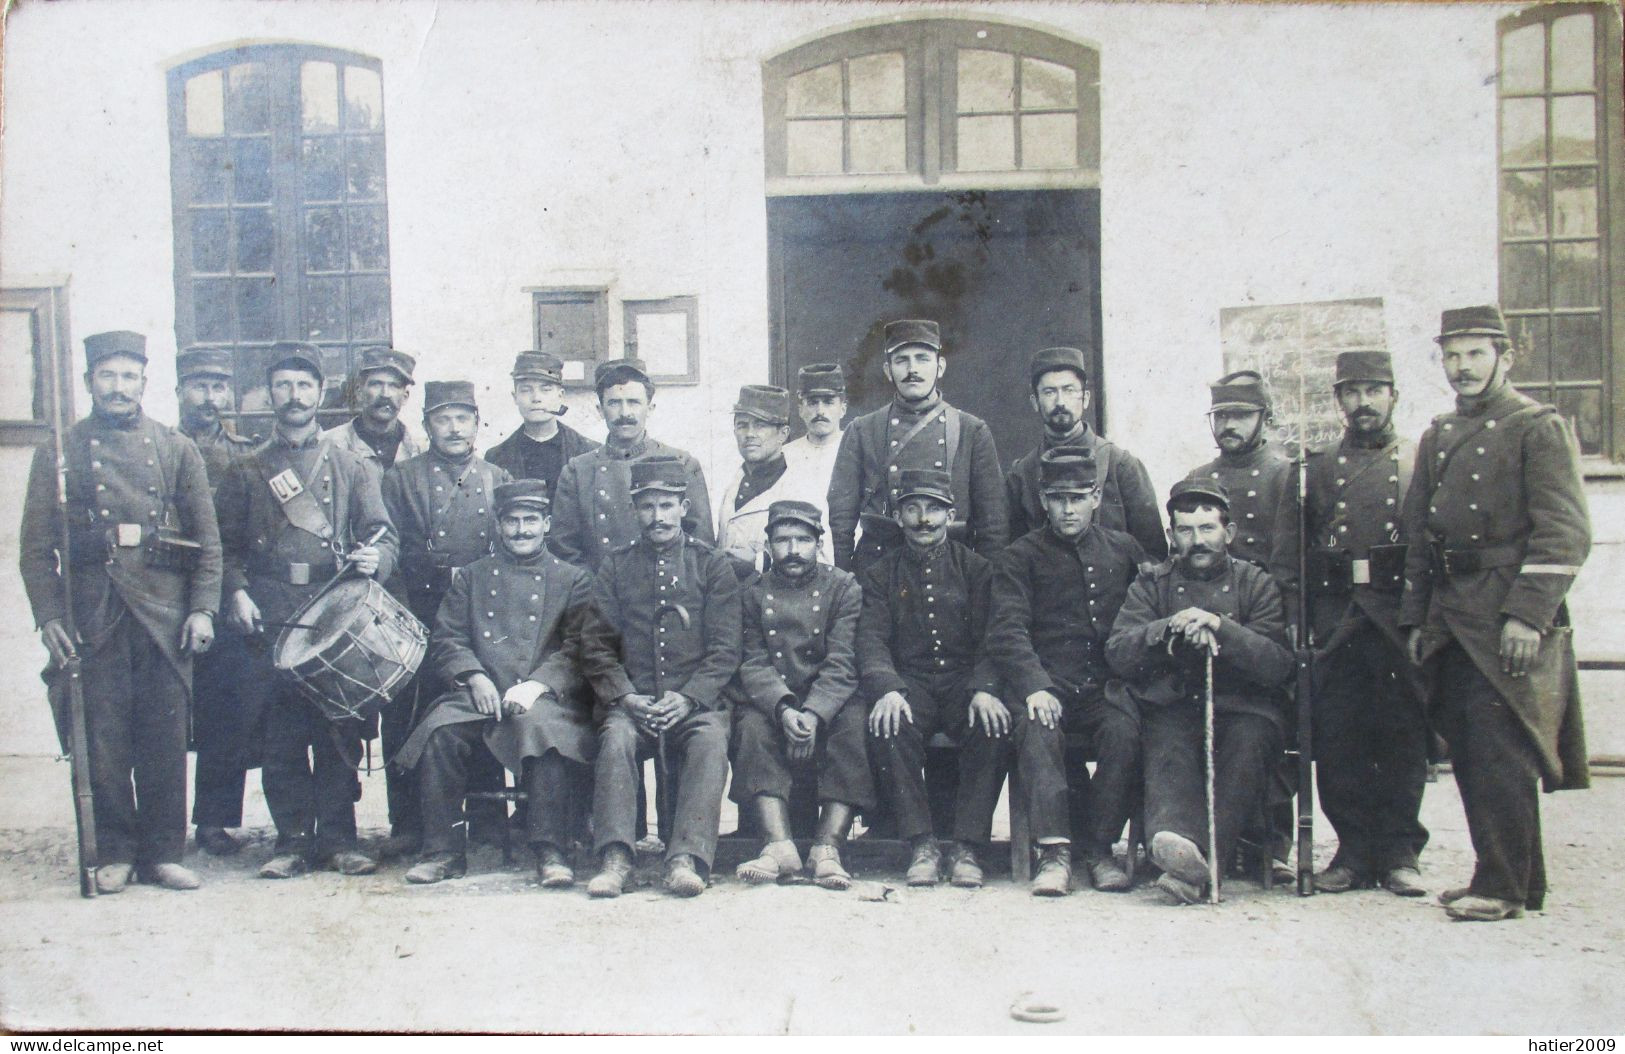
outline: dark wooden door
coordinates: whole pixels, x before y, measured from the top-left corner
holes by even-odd
[[[880,332],[887,321],[911,316],[939,321],[950,360],[942,388],[951,403],[989,422],[1005,465],[1036,444],[1040,426],[1028,402],[1027,360],[1040,347],[1064,344],[1083,348],[1090,359],[1095,427],[1101,414],[1100,367],[1099,190],[1039,190],[838,195],[776,198],[768,200],[774,383],[792,382],[799,365],[834,360],[845,365],[854,413],[874,408],[889,398],[890,390],[880,370]]]

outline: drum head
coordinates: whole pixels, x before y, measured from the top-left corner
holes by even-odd
[[[290,627],[284,630],[277,644],[274,664],[280,669],[294,670],[309,659],[322,654],[360,619],[371,619],[372,609],[366,602],[370,590],[378,587],[368,578],[355,578],[341,581],[328,591],[298,610],[290,621],[316,627],[308,629]]]

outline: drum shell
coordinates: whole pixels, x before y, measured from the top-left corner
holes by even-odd
[[[290,644],[302,630],[284,629],[277,640],[273,665],[290,676],[301,692],[331,720],[368,719],[390,701],[416,672],[425,655],[428,633],[421,621],[373,579],[347,579],[303,605],[290,621],[310,625],[320,624],[325,612],[334,608],[351,612],[343,632],[318,652],[291,663],[288,654]]]

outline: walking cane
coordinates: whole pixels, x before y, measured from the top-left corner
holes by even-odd
[[[663,819],[674,828],[676,822],[672,812],[672,796],[671,773],[666,734],[663,730],[657,734],[657,745],[655,758],[657,787],[657,831]],[[654,693],[657,702],[664,696],[663,660],[659,652],[659,636],[667,614],[676,614],[684,630],[691,628],[691,616],[683,605],[667,602],[657,607],[654,617],[656,643]]]
[[[1205,790],[1207,813],[1209,900],[1210,904],[1218,904],[1220,872],[1216,828],[1215,803],[1215,751],[1213,665],[1213,653],[1208,651],[1205,658],[1204,743],[1206,766]]]

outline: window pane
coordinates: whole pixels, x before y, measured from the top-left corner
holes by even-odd
[[[827,121],[792,121],[787,124],[787,173],[791,175],[841,173],[842,169],[842,120]]]
[[[1520,164],[1539,163],[1545,161],[1545,100],[1540,98],[1502,100],[1501,109],[1502,164]]]
[[[1553,161],[1586,161],[1595,159],[1595,105],[1593,95],[1553,97],[1552,102],[1552,149]]]
[[[1577,14],[1559,18],[1552,23],[1551,36],[1552,90],[1587,89],[1594,87],[1594,16],[1590,14]]]
[[[904,54],[897,52],[872,55],[851,59],[848,64],[848,86],[849,100],[848,113],[904,113],[905,107]]]
[[[191,136],[218,136],[224,134],[224,80],[222,71],[217,70],[197,75],[187,80],[185,87],[185,102],[187,134]]]
[[[957,119],[957,167],[959,171],[1003,171],[1015,168],[1014,141],[1014,118],[1009,116],[961,117]]]
[[[271,147],[268,138],[232,140],[232,156],[233,182],[232,195],[234,203],[262,203],[271,201],[272,178],[271,173]]]
[[[957,109],[959,113],[969,113],[1008,110],[1015,109],[1014,55],[1002,52],[966,49],[960,49],[957,54],[958,72],[957,95]]]
[[[1548,315],[1512,316],[1507,319],[1515,355],[1511,379],[1518,384],[1544,384],[1550,381],[1550,349],[1548,337]]]
[[[201,342],[230,341],[233,335],[231,329],[231,288],[229,279],[199,279],[192,282],[194,317],[195,339]]]
[[[274,268],[275,236],[271,210],[266,209],[234,210],[237,241],[236,246],[237,272],[271,272]]]
[[[227,211],[219,209],[193,210],[191,215],[192,225],[192,252],[191,271],[205,273],[229,273],[229,232]]]
[[[1561,381],[1591,380],[1600,381],[1603,376],[1603,343],[1600,315],[1558,315],[1552,317],[1552,366],[1554,379]]]
[[[197,204],[222,204],[226,202],[226,189],[228,146],[224,140],[199,140],[191,143],[190,188],[190,200]]]
[[[237,405],[242,413],[271,410],[266,383],[265,369],[274,361],[270,350],[262,348],[248,349],[238,348],[234,357]]]
[[[1532,24],[1505,34],[1501,42],[1501,66],[1499,75],[1501,91],[1508,93],[1544,91],[1544,27],[1539,24]]]
[[[343,213],[340,208],[309,209],[306,214],[305,239],[305,268],[307,272],[345,271],[345,250]]]
[[[1564,168],[1552,170],[1553,190],[1553,233],[1558,236],[1573,236],[1594,235],[1598,232],[1597,177],[1596,168]]]
[[[1022,169],[1074,169],[1078,162],[1077,135],[1077,115],[1073,113],[1029,115],[1021,117]]]
[[[0,311],[0,349],[4,349],[5,355],[0,361],[0,421],[29,421],[41,416],[43,408],[36,404],[40,391],[38,372],[41,361],[36,332],[36,312],[30,309],[6,308]]]
[[[345,384],[351,374],[351,351],[349,346],[341,345],[324,346],[320,348],[320,362],[324,375],[323,397],[321,405],[323,409],[346,408],[343,400]]]
[[[1542,245],[1505,245],[1503,249],[1501,280],[1503,306],[1510,310],[1541,308],[1546,307],[1546,247]]]
[[[390,314],[388,292],[388,279],[379,275],[351,278],[351,304],[350,319],[352,336],[356,339],[387,339]]]
[[[388,266],[386,225],[386,211],[381,207],[360,207],[349,209],[349,233],[350,267],[354,270],[385,270]]]
[[[803,116],[825,116],[842,114],[841,64],[837,62],[792,76],[787,80],[787,115],[792,117]]]
[[[238,340],[266,340],[275,339],[277,332],[277,302],[274,278],[237,278],[234,283],[237,296],[238,328]]]
[[[1073,68],[1032,58],[1022,58],[1022,71],[1021,105],[1023,109],[1077,107],[1077,75]]]
[[[259,63],[245,63],[230,67],[227,73],[227,129],[234,135],[261,133],[269,130],[269,95],[265,67]]]
[[[1569,420],[1574,429],[1582,455],[1597,456],[1602,454],[1602,405],[1600,389],[1579,389],[1575,390],[1558,390],[1555,402],[1560,413]]]
[[[893,173],[906,171],[905,119],[874,120],[854,120],[849,124],[850,146],[850,171],[858,173]]]
[[[330,62],[306,62],[301,65],[301,104],[302,126],[306,132],[330,132],[338,130],[338,85],[337,66]]]
[[[345,137],[346,148],[347,196],[352,200],[378,200],[382,198],[384,185],[384,165],[383,142],[381,137]]]
[[[345,299],[344,278],[307,278],[305,284],[305,301],[304,305],[306,340],[344,340],[347,332],[347,311]]]
[[[1501,204],[1502,234],[1508,237],[1544,236],[1547,226],[1546,175],[1544,171],[1503,171]]]
[[[383,129],[383,105],[380,74],[372,69],[356,66],[346,66],[344,75],[345,103],[345,127],[350,130],[379,131]]]
[[[1552,303],[1554,307],[1595,307],[1599,305],[1598,248],[1596,242],[1562,243],[1553,245],[1552,268]]]
[[[303,200],[308,201],[336,201],[342,198],[343,179],[342,174],[342,141],[336,138],[323,139],[306,139],[303,143]]]

